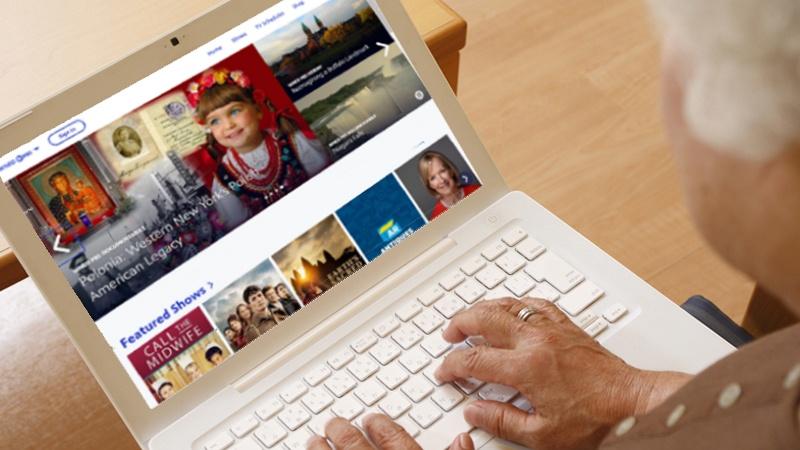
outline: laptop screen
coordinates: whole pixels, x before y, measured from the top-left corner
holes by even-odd
[[[1,158],[0,176],[149,406],[156,407],[312,302],[325,302],[325,292],[390,249],[480,187],[480,181],[407,58],[367,0],[284,1]]]

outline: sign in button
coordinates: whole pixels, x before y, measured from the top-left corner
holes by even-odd
[[[86,124],[81,120],[74,120],[49,135],[48,141],[51,145],[56,146],[60,145],[82,132],[86,129]]]

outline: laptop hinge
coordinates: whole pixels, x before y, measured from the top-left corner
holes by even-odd
[[[246,391],[269,374],[287,363],[291,358],[295,357],[301,352],[308,349],[307,342],[324,342],[323,338],[339,327],[341,323],[351,318],[366,305],[374,303],[378,299],[386,295],[396,286],[432,263],[457,246],[456,241],[449,237],[442,240],[400,268],[391,275],[375,285],[346,306],[312,329],[301,338],[289,345],[275,355],[240,378],[230,386],[240,392]]]

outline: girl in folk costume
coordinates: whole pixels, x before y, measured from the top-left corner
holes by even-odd
[[[225,217],[229,229],[240,224],[278,200],[305,182],[309,177],[291,143],[276,126],[278,113],[263,109],[265,99],[262,93],[253,89],[250,79],[240,71],[218,69],[205,72],[199,80],[188,85],[188,101],[195,109],[195,118],[208,131],[209,151],[218,162],[212,188],[217,208]],[[260,127],[263,119],[266,123],[265,128]]]

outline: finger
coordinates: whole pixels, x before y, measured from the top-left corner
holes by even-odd
[[[452,351],[444,360],[435,373],[435,377],[442,382],[448,382],[473,377],[483,381],[502,384],[514,387],[519,384],[519,380],[524,370],[513,362],[517,359],[514,351],[483,346],[479,346],[468,349]]]
[[[530,441],[534,432],[538,427],[538,419],[536,415],[522,411],[511,405],[492,401],[477,401],[467,406],[464,412],[464,418],[472,426],[485,430],[490,434],[504,439],[520,443]]]
[[[449,450],[474,450],[474,443],[471,437],[468,433],[463,433],[458,435],[451,445]]]
[[[386,416],[381,414],[371,414],[364,419],[364,428],[371,441],[381,450],[406,450],[421,449],[416,442],[406,431],[406,430]]]
[[[337,450],[372,450],[372,447],[365,436],[356,428],[344,419],[336,418],[328,422],[325,428],[325,433],[328,438],[334,445]]]
[[[520,310],[525,305],[515,300],[503,300],[482,303],[456,315],[445,330],[442,337],[449,342],[460,342],[471,336],[483,336],[490,345],[499,348],[514,348],[519,337],[525,326],[524,322],[519,321],[510,311],[514,309]]]
[[[531,298],[524,298],[519,301],[537,310],[537,315],[541,315],[554,322],[561,322],[570,320],[567,317],[556,305],[549,301],[541,299]],[[531,322],[530,318],[527,322]]]
[[[320,436],[315,435],[307,441],[307,450],[332,450],[326,439]]]

